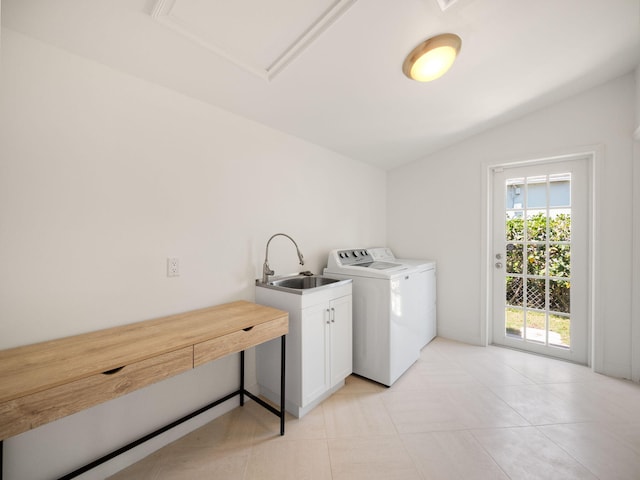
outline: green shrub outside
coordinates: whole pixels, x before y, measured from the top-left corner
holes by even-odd
[[[570,313],[570,244],[561,242],[569,242],[571,237],[571,217],[567,214],[559,214],[553,217],[548,217],[543,213],[536,213],[525,220],[523,217],[506,218],[506,240],[514,247],[507,251],[507,273],[523,274],[525,267],[527,275],[534,275],[556,277],[549,281],[549,309],[561,313]],[[520,277],[506,276],[506,299],[508,305],[523,306],[523,283]],[[544,304],[530,304],[535,299],[545,299],[545,283],[532,279],[527,286],[527,295],[531,302],[526,307],[544,309]],[[527,251],[523,252],[524,248],[525,228],[527,228]],[[546,253],[548,238],[549,259],[547,260]]]

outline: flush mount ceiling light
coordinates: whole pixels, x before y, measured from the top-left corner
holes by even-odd
[[[461,47],[461,40],[459,36],[449,33],[436,36],[424,41],[413,49],[406,58],[403,64],[403,72],[409,78],[417,81],[426,82],[434,80],[440,77],[450,69]]]

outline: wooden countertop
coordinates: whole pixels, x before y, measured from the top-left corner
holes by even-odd
[[[160,318],[15,348],[0,351],[0,403],[8,401],[143,360],[226,335],[244,329],[280,318],[287,317],[287,312],[245,301],[238,301],[229,303]]]

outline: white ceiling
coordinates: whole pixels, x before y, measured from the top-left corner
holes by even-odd
[[[419,158],[469,136],[634,70],[640,62],[640,0],[443,0],[451,5],[443,12],[437,0],[2,0],[2,28],[9,28],[128,73],[165,86],[362,161],[388,169]],[[403,59],[413,47],[428,37],[449,31],[462,37],[462,50],[451,71],[438,80],[424,84],[408,80],[401,72]]]

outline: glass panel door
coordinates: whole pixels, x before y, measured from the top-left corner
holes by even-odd
[[[587,362],[587,254],[586,216],[587,209],[585,160],[505,169],[494,174],[494,222],[493,342],[585,363]],[[584,234],[575,238],[576,211],[581,217],[577,220],[579,231]],[[577,310],[573,304],[572,299],[578,299]]]

